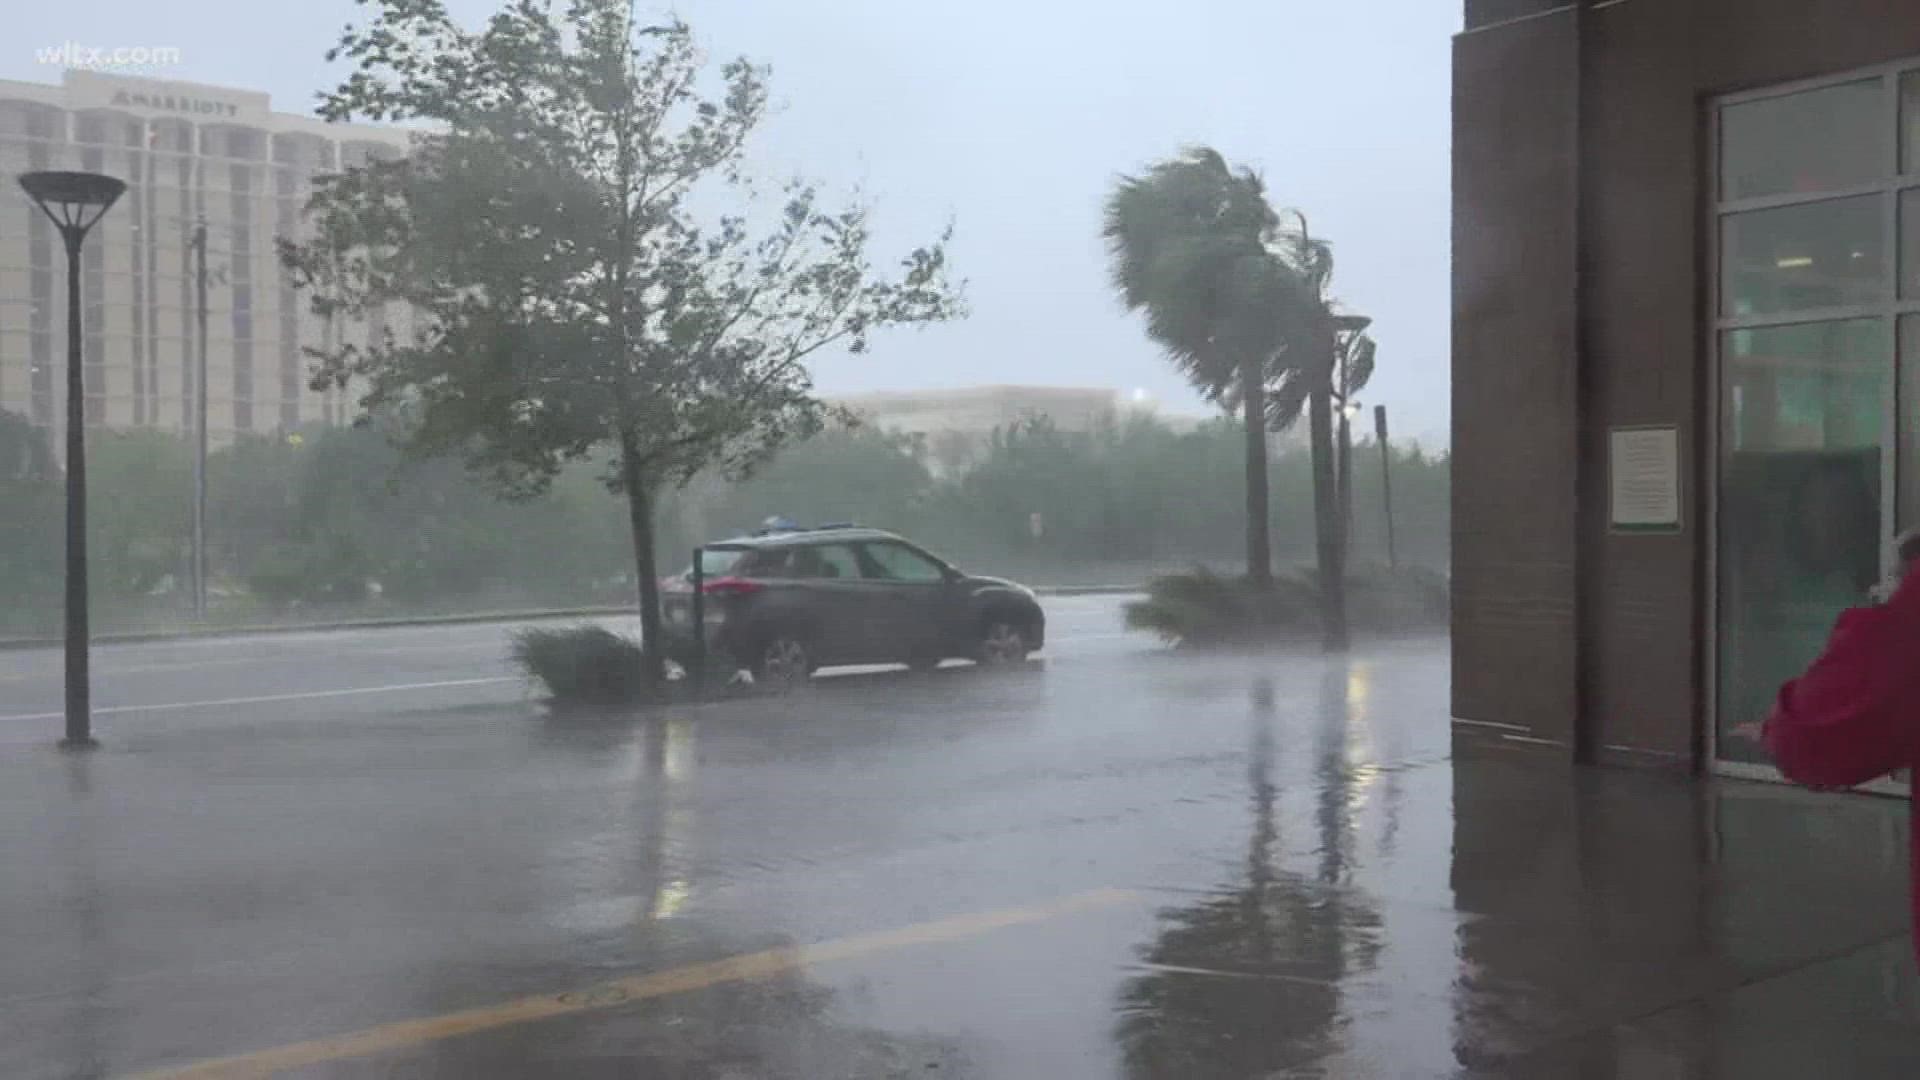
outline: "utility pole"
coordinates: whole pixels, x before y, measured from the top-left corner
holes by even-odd
[[[1352,444],[1351,421],[1358,405],[1351,400],[1349,361],[1352,341],[1342,341],[1340,351],[1338,369],[1339,386],[1336,441],[1337,445],[1337,462],[1336,485],[1339,522],[1339,543],[1343,556],[1350,552],[1352,547]]]
[[[1384,506],[1385,532],[1389,566],[1392,571],[1398,569],[1391,483],[1391,456],[1388,429],[1387,410],[1384,405],[1376,405],[1374,410],[1377,441],[1380,449]]]
[[[203,217],[195,224],[192,241],[196,264],[196,353],[194,387],[194,459],[193,470],[194,502],[192,518],[192,569],[193,613],[196,620],[204,620],[207,613],[207,579],[206,520],[208,436],[207,425],[208,395],[207,378],[208,316],[207,228]]]

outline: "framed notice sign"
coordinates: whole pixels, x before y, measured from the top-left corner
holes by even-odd
[[[1632,532],[1671,533],[1681,530],[1681,503],[1678,430],[1674,426],[1622,427],[1610,430],[1609,463],[1610,487],[1610,524],[1615,531]]]

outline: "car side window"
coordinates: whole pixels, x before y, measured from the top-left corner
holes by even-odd
[[[900,544],[886,543],[871,543],[862,546],[867,558],[862,564],[867,577],[871,579],[923,584],[942,582],[946,574],[939,565],[925,556]]]
[[[796,549],[793,558],[795,569],[794,576],[818,579],[857,579],[860,575],[858,563],[853,553],[843,545],[821,545]]]
[[[730,568],[732,573],[742,577],[763,578],[778,578],[792,576],[788,551],[779,549],[751,551],[733,563]]]

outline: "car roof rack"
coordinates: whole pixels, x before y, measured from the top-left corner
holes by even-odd
[[[868,527],[852,521],[844,521],[811,526],[790,526],[764,527],[754,530],[742,538],[757,538],[808,533],[812,532],[863,529]]]

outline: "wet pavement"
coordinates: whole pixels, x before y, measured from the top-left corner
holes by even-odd
[[[126,647],[101,656],[104,750],[74,757],[50,750],[58,658],[0,654],[0,1076],[751,1077],[1920,1076],[1920,1033],[1906,911],[1904,806],[1884,800],[1566,767],[1536,751],[1449,730],[1444,641],[1397,641],[1337,662],[1306,654],[1178,657],[1120,633],[1114,599],[1054,599],[1048,658],[1019,671],[860,674],[823,680],[804,694],[611,719],[552,720],[503,672],[500,626]]]

